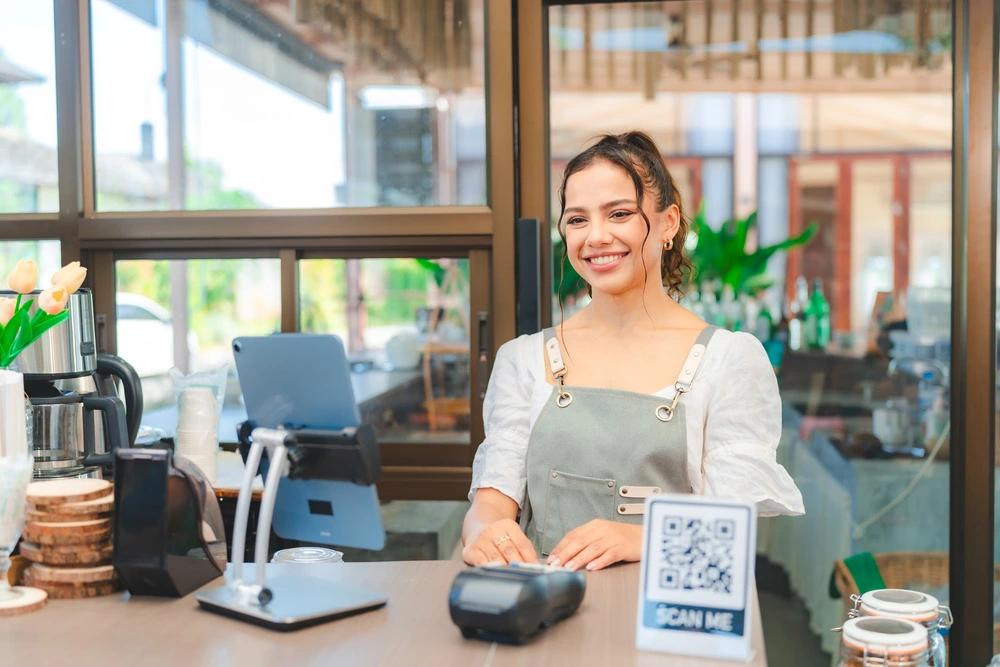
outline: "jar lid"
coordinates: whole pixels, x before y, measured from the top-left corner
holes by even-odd
[[[861,610],[864,614],[897,618],[925,622],[932,620],[939,615],[939,602],[935,597],[916,591],[901,589],[880,589],[864,593],[861,597]]]
[[[847,620],[843,626],[843,643],[860,650],[872,650],[888,653],[911,653],[926,650],[928,643],[928,633],[926,628],[914,622],[902,619],[879,617],[862,617]]]
[[[343,556],[342,552],[326,548],[318,547],[296,547],[278,551],[273,555],[272,562],[277,563],[317,563],[340,562]]]

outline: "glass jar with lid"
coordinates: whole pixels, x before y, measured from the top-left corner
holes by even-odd
[[[853,596],[855,607],[849,616],[854,617],[882,617],[902,619],[915,622],[923,626],[928,631],[928,664],[932,667],[946,667],[946,644],[940,630],[950,628],[952,621],[950,609],[946,606],[940,605],[935,597],[916,591],[901,589],[880,589],[867,592],[860,596]]]
[[[861,617],[846,620],[842,629],[841,658],[838,667],[928,667],[928,634],[926,628],[912,621],[883,617]]]

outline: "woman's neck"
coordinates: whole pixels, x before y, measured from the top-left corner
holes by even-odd
[[[596,327],[613,332],[629,332],[649,330],[666,326],[678,305],[667,295],[659,281],[650,279],[643,290],[638,289],[615,295],[595,291],[592,296],[592,301],[581,315],[586,314],[582,324],[588,327]]]

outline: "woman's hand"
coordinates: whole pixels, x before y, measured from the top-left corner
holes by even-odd
[[[476,566],[496,562],[506,563],[519,562],[537,563],[537,557],[531,544],[516,522],[510,519],[502,519],[486,524],[478,534],[463,547],[462,554],[463,560],[470,565]]]
[[[640,561],[642,548],[642,526],[615,522],[606,520],[593,520],[568,532],[552,551],[548,558],[548,564],[555,566],[563,566],[574,571],[584,566],[588,570],[597,570],[622,561],[631,562]]]

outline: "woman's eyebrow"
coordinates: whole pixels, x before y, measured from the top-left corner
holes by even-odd
[[[623,205],[630,205],[635,206],[636,204],[635,200],[627,199],[617,199],[601,205],[602,209],[606,210]],[[564,212],[564,214],[575,213],[585,213],[586,209],[583,207],[576,206],[572,207],[567,207]]]
[[[627,199],[618,199],[606,203],[602,205],[602,208],[606,210],[608,209],[617,207],[623,205],[631,205],[635,206],[636,204],[635,200]]]

